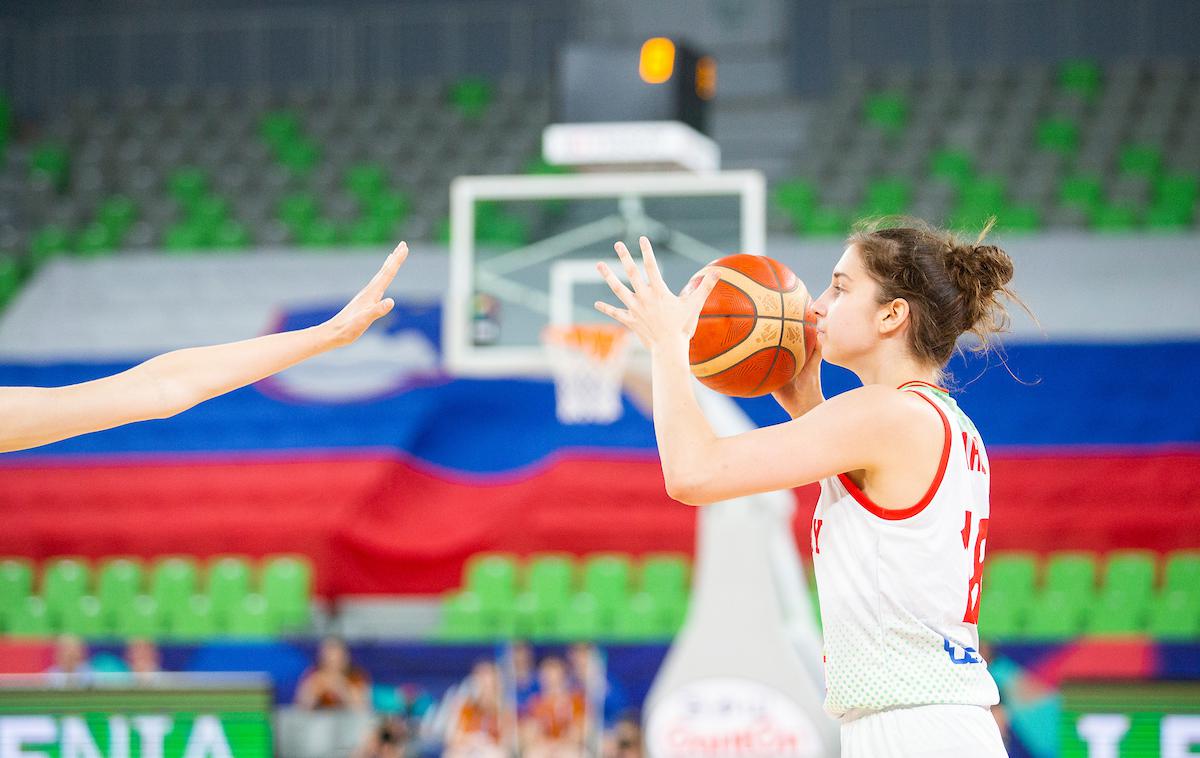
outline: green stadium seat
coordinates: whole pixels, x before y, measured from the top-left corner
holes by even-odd
[[[1051,555],[1046,563],[1045,570],[1044,588],[1048,592],[1056,591],[1070,594],[1079,598],[1080,602],[1089,602],[1096,592],[1096,557],[1093,553],[1078,551],[1062,551]]]
[[[251,571],[247,559],[239,556],[223,556],[210,562],[207,573],[206,589],[215,613],[220,617],[225,618],[238,607],[251,590]]]
[[[600,601],[589,592],[584,591],[574,595],[567,605],[561,610],[555,635],[560,639],[571,641],[595,640],[604,635],[603,610]]]
[[[83,595],[73,603],[66,606],[61,610],[60,631],[65,633],[87,638],[98,638],[108,636],[110,632],[107,624],[103,606],[99,599],[92,595]]]
[[[1056,589],[1048,588],[1035,596],[1029,607],[1024,626],[1024,637],[1031,639],[1049,641],[1060,640],[1078,636],[1083,630],[1084,612],[1090,596],[1084,596],[1070,590]]]
[[[319,212],[319,205],[315,196],[307,193],[294,193],[286,196],[279,202],[278,215],[280,219],[295,231],[301,229],[317,219]]]
[[[1158,175],[1162,167],[1162,153],[1158,148],[1150,145],[1131,145],[1123,148],[1119,156],[1118,165],[1122,173],[1141,175],[1153,178]]]
[[[110,227],[99,221],[94,221],[86,226],[77,238],[74,249],[81,256],[94,257],[112,251],[118,243],[118,239]]]
[[[862,214],[875,216],[892,215],[898,215],[906,213],[911,202],[912,196],[911,184],[906,180],[898,178],[886,178],[873,181],[868,185]]]
[[[864,107],[864,116],[867,123],[872,124],[892,135],[902,132],[908,121],[908,103],[902,94],[887,92],[870,96],[866,101]]]
[[[62,557],[52,559],[43,564],[42,573],[41,596],[45,599],[49,611],[59,617],[68,607],[77,603],[78,599],[89,592],[91,585],[91,573],[89,565],[83,559],[72,557]]]
[[[97,596],[108,613],[113,616],[131,603],[133,599],[144,591],[145,573],[142,563],[138,560],[126,558],[113,558],[102,562],[97,575]]]
[[[1165,590],[1180,591],[1195,594],[1200,601],[1200,550],[1178,550],[1167,555],[1163,571],[1163,586]]]
[[[1094,176],[1079,174],[1064,178],[1059,189],[1059,200],[1065,205],[1085,210],[1090,216],[1101,205],[1103,192],[1100,180]]]
[[[373,199],[379,196],[385,190],[387,182],[387,176],[383,167],[377,164],[358,164],[347,169],[345,176],[345,187],[358,198],[360,202],[367,204]]]
[[[198,640],[217,636],[219,629],[218,620],[210,599],[204,595],[191,595],[178,605],[170,619],[170,637],[182,640]],[[160,609],[163,605],[160,599]]]
[[[271,145],[276,148],[299,138],[301,133],[299,120],[296,115],[288,111],[273,111],[265,115],[260,123],[260,135]]]
[[[441,639],[452,641],[473,641],[486,639],[492,636],[493,630],[489,628],[484,612],[483,604],[478,595],[468,590],[449,594],[442,603],[442,617],[440,629]]]
[[[518,594],[512,605],[512,631],[514,636],[521,638],[538,640],[552,637],[555,626],[557,615],[548,612],[537,595],[532,592],[527,591]]]
[[[6,630],[8,635],[15,637],[45,637],[53,635],[56,631],[51,614],[44,600],[40,597],[31,595],[27,597],[8,614]]]
[[[513,555],[493,553],[473,556],[468,562],[464,571],[464,588],[477,594],[487,612],[512,606],[517,593],[517,561]]]
[[[17,557],[5,557],[0,560],[0,609],[12,609],[23,603],[25,598],[31,595],[33,591],[33,569],[32,564],[28,559]]]
[[[60,190],[64,189],[68,183],[70,170],[70,159],[66,148],[61,145],[53,143],[45,143],[35,148],[30,155],[30,172],[32,177],[41,177],[48,181],[56,188]]]
[[[211,228],[217,226],[228,217],[230,208],[229,203],[225,198],[210,194],[206,194],[195,199],[188,209],[189,218],[202,226]]]
[[[320,151],[314,143],[302,138],[281,145],[277,149],[277,157],[280,163],[288,167],[294,174],[302,176],[308,174],[320,160]]]
[[[244,595],[226,616],[225,631],[229,637],[244,639],[262,639],[279,635],[279,625],[271,610],[265,597],[260,594],[254,593]]]
[[[800,210],[806,213],[812,210],[819,198],[815,186],[807,180],[797,178],[784,181],[777,184],[772,191],[772,199],[780,209],[790,212]]]
[[[341,241],[342,237],[341,233],[337,226],[330,220],[320,218],[312,221],[298,230],[297,236],[300,243],[305,246],[314,247],[330,247],[338,245]]]
[[[1156,639],[1171,640],[1200,640],[1200,598],[1196,593],[1183,589],[1166,588],[1154,598],[1150,608],[1146,631]]]
[[[1193,175],[1172,174],[1159,177],[1154,183],[1154,202],[1156,206],[1176,208],[1187,212],[1189,219],[1200,193],[1200,177]]]
[[[983,586],[985,601],[990,601],[994,594],[1004,594],[1028,599],[1032,597],[1036,583],[1037,571],[1037,559],[1034,554],[1022,552],[997,552],[988,556],[985,562],[985,572]]]
[[[408,217],[410,204],[407,196],[401,192],[393,191],[384,191],[369,200],[366,204],[367,216],[387,222],[390,226],[403,221]]]
[[[546,553],[530,556],[526,563],[525,584],[528,592],[537,598],[538,602],[547,608],[556,609],[566,604],[576,588],[576,569],[574,559],[571,555],[564,553]]]
[[[985,590],[980,605],[980,612],[978,625],[980,637],[986,641],[1005,641],[1021,637],[1025,616],[1031,597],[1031,592],[998,589],[995,584],[989,585],[990,579],[985,579],[984,586]]]
[[[626,555],[614,553],[601,553],[591,555],[584,561],[582,572],[582,588],[598,601],[605,615],[616,612],[625,602],[631,590],[632,567],[629,559]]]
[[[261,591],[286,631],[300,630],[308,625],[311,599],[313,570],[311,562],[303,556],[282,555],[266,558],[263,564],[261,579]]]
[[[249,231],[241,222],[228,218],[218,222],[213,228],[210,241],[212,247],[220,249],[244,249],[250,245],[251,239]]]
[[[612,639],[624,641],[646,641],[668,637],[671,633],[664,623],[658,601],[655,597],[644,591],[630,595],[613,619],[612,628]]]
[[[19,261],[14,258],[0,257],[0,305],[8,302],[11,297],[19,291],[24,275],[23,267]],[[4,255],[0,251],[0,256]]]
[[[173,618],[177,611],[189,604],[190,600],[199,590],[198,571],[195,561],[191,557],[181,556],[162,558],[153,566],[150,577],[150,595],[157,601],[161,614]]]
[[[839,209],[828,207],[819,207],[813,210],[805,227],[799,230],[802,234],[814,236],[844,236],[849,232],[850,222],[845,213]]]
[[[492,100],[492,88],[489,82],[481,78],[471,77],[459,81],[452,86],[449,93],[449,101],[463,117],[469,120],[476,121],[482,118]]]
[[[172,225],[165,231],[162,242],[167,251],[172,253],[196,251],[206,247],[209,242],[208,230],[190,219]]]
[[[136,203],[125,195],[114,195],[105,199],[97,210],[96,219],[107,227],[116,239],[120,239],[132,223],[137,219],[138,211]]]
[[[1132,231],[1137,227],[1138,215],[1135,208],[1122,205],[1104,205],[1096,209],[1092,217],[1092,228],[1097,231],[1111,233],[1122,233]]]
[[[1097,96],[1101,88],[1101,74],[1099,66],[1095,62],[1088,60],[1074,60],[1063,63],[1059,73],[1059,83],[1066,90],[1077,93],[1090,100]]]
[[[932,176],[950,181],[958,187],[966,183],[974,176],[973,160],[970,155],[964,151],[951,149],[942,149],[933,154],[930,161],[930,172]]]
[[[688,594],[689,587],[689,559],[683,554],[659,554],[643,557],[640,578],[640,589],[660,601]]]
[[[1086,632],[1091,635],[1102,636],[1130,636],[1142,633],[1145,626],[1146,595],[1121,589],[1108,589],[1102,593],[1089,610],[1086,627]]]
[[[112,620],[114,634],[125,639],[156,639],[164,635],[164,620],[159,612],[159,606],[156,600],[148,595],[137,595],[128,602],[116,607],[109,607],[109,613]]]
[[[1102,586],[1104,592],[1118,591],[1145,598],[1153,591],[1157,561],[1157,554],[1148,550],[1121,550],[1108,553]]]
[[[1144,220],[1146,229],[1153,232],[1177,232],[1191,227],[1193,214],[1190,208],[1183,208],[1166,204],[1157,204],[1150,207],[1146,212]]]
[[[962,184],[960,194],[960,201],[963,205],[980,208],[990,214],[997,214],[1005,204],[1006,186],[1004,180],[998,177],[976,177]]]
[[[56,225],[47,225],[36,231],[32,236],[30,244],[30,250],[34,262],[39,265],[54,256],[69,251],[72,246],[71,236],[63,227]]]
[[[189,208],[208,192],[208,178],[205,172],[200,168],[188,166],[179,168],[173,171],[168,178],[167,185],[169,194],[183,207]]]
[[[1073,122],[1064,118],[1050,118],[1039,123],[1036,130],[1036,143],[1039,148],[1065,154],[1072,154],[1077,150],[1079,139],[1078,128]]]
[[[382,218],[367,216],[356,221],[347,229],[346,242],[353,245],[374,246],[391,241],[394,224]]]

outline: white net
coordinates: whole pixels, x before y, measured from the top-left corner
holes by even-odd
[[[628,331],[621,327],[598,324],[575,324],[568,326],[548,326],[542,337],[549,359],[556,390],[556,415],[561,422],[567,424],[611,424],[622,415],[621,387],[629,355]]]

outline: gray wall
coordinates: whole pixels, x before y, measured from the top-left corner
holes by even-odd
[[[451,79],[465,75],[515,73],[542,80],[550,76],[559,45],[570,36],[573,0],[409,0],[384,4],[376,1],[238,3],[233,0],[105,1],[54,0],[40,3],[12,3],[0,7],[0,88],[12,95],[21,114],[34,116],[82,91],[105,94],[140,88],[153,92],[177,84],[196,88],[264,86],[280,90],[297,83],[326,89],[378,82],[411,83],[424,78]]]

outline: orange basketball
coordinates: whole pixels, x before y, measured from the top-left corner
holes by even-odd
[[[734,254],[710,263],[701,273],[715,269],[721,277],[703,306],[689,352],[692,373],[707,386],[723,394],[740,397],[760,396],[777,390],[793,378],[810,354],[817,338],[811,320],[806,317],[811,299],[803,283],[784,265],[770,258],[746,254]]]

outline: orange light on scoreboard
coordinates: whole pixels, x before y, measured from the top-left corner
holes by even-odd
[[[715,59],[710,56],[704,56],[697,61],[696,66],[695,87],[697,95],[704,100],[710,100],[715,96],[717,81],[717,67]]]
[[[673,74],[676,50],[673,40],[662,37],[647,39],[642,45],[639,64],[639,74],[642,80],[649,84],[660,84],[669,80]]]

